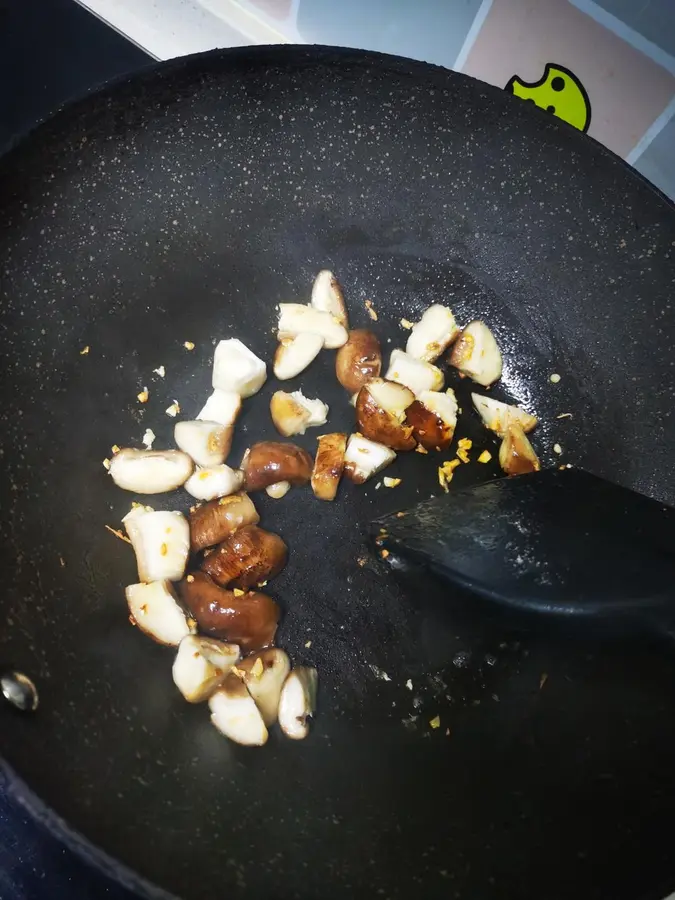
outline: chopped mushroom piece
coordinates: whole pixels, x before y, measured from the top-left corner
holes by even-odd
[[[313,461],[307,451],[292,443],[265,441],[254,444],[245,454],[241,466],[245,476],[245,488],[249,491],[263,490],[270,485],[282,481],[286,481],[295,486],[309,482],[311,476]]]
[[[356,405],[356,416],[360,431],[365,437],[396,450],[412,450],[417,443],[413,435],[413,428],[405,423],[406,410],[415,400],[414,393],[402,384],[378,378],[370,381],[362,387],[358,395]]]
[[[352,434],[349,438],[345,454],[345,463],[344,474],[354,483],[361,484],[377,474],[394,461],[396,454],[391,448],[370,440],[358,434]]]
[[[318,674],[316,669],[311,667],[297,666],[288,676],[282,688],[278,709],[278,716],[280,727],[286,736],[294,740],[304,739],[309,733],[308,719],[315,713],[318,681]]]
[[[499,450],[499,463],[504,472],[510,475],[518,475],[530,473],[541,470],[540,462],[531,444],[522,428],[518,423],[513,422],[508,425]]]
[[[191,510],[189,523],[190,527],[191,551],[196,552],[220,543],[239,528],[249,524],[256,524],[260,518],[252,501],[246,493],[242,492],[207,503]]]
[[[278,648],[269,648],[249,656],[237,665],[235,674],[242,679],[260,711],[266,726],[270,727],[277,719],[281,690],[291,670],[290,658],[284,651]]]
[[[170,582],[165,580],[129,585],[125,591],[129,610],[135,624],[146,634],[158,643],[170,646],[176,646],[194,629],[194,625],[189,622]]]
[[[230,674],[208,701],[213,725],[230,740],[245,746],[263,746],[268,738],[268,732],[261,713],[243,682],[235,674]]]
[[[194,473],[185,483],[184,488],[190,495],[199,500],[208,501],[233,494],[240,490],[243,484],[243,474],[240,470],[236,470],[225,464],[209,467],[197,468]]]
[[[147,428],[144,433],[142,440],[142,442],[147,450],[151,450],[156,437],[155,433],[149,428]]]
[[[397,382],[406,386],[417,396],[424,391],[440,391],[444,383],[444,377],[442,371],[430,363],[416,359],[399,349],[394,349],[391,354],[389,368],[385,376],[388,380]]]
[[[519,424],[525,433],[531,432],[537,424],[538,419],[520,407],[502,402],[473,392],[471,395],[474,406],[486,427],[499,435],[503,436],[509,424],[514,423]]]
[[[356,329],[349,332],[348,340],[338,351],[336,355],[336,375],[341,385],[351,394],[357,393],[371,379],[379,377],[382,365],[381,349],[379,340],[373,332],[365,329]]]
[[[324,345],[324,340],[321,335],[308,332],[303,332],[294,337],[282,340],[276,351],[274,359],[274,374],[280,380],[287,380],[295,377],[307,368],[320,352]]]
[[[284,436],[288,437],[298,434],[304,434],[307,427],[318,426],[326,423],[328,412],[328,406],[319,399],[310,399],[304,396],[300,390],[289,393],[282,391],[278,391],[273,394],[270,403],[270,410],[272,419],[278,431]]]
[[[308,332],[320,335],[324,340],[326,349],[335,349],[342,346],[347,341],[348,335],[346,328],[335,319],[330,313],[316,309],[312,306],[293,303],[280,303],[279,308],[278,337],[279,341]]]
[[[109,472],[116,485],[122,489],[141,494],[163,493],[174,490],[183,485],[192,473],[194,466],[192,459],[186,454],[178,450],[156,450],[125,448],[114,454],[109,467]]]
[[[178,581],[183,577],[190,549],[190,529],[187,521],[180,511],[149,511],[139,506],[132,509],[122,520],[128,534],[136,556],[139,578],[142,582],[167,581]]]
[[[462,373],[481,385],[488,387],[500,378],[502,373],[502,356],[493,334],[484,322],[475,320],[465,327],[454,345],[448,362]]]
[[[205,572],[196,571],[178,584],[179,595],[196,620],[200,630],[209,635],[237,644],[247,651],[261,649],[273,643],[280,615],[280,608],[269,596],[256,592],[245,593],[227,590],[217,585]]]
[[[198,466],[206,468],[222,464],[225,460],[231,447],[234,430],[232,425],[223,425],[218,422],[198,419],[178,422],[174,429],[174,439],[179,448],[190,456]]]
[[[453,314],[449,308],[437,304],[429,307],[414,326],[406,344],[406,351],[409,356],[429,362],[434,362],[456,338],[460,331]]]
[[[206,700],[222,683],[240,659],[240,648],[235,644],[230,644],[214,639],[189,634],[181,640],[172,668],[172,673],[174,682],[186,700],[192,703],[198,703]]]
[[[449,446],[453,438],[457,421],[458,404],[453,389],[447,389],[446,393],[430,391],[422,391],[406,412],[406,423],[412,427],[414,437],[426,450],[444,450]]]
[[[202,420],[219,424],[226,427],[230,427],[234,425],[237,417],[241,409],[241,398],[239,394],[231,391],[223,391],[216,388],[209,397],[201,411],[197,416],[197,420]]]
[[[212,384],[215,389],[237,393],[241,398],[247,398],[258,392],[267,379],[266,364],[238,339],[228,339],[219,341],[215,351],[213,365]]]
[[[311,306],[318,310],[328,312],[341,325],[348,329],[348,317],[342,289],[340,283],[330,270],[322,270],[317,274],[312,288],[311,299]]]
[[[316,497],[321,500],[330,501],[334,500],[345,465],[345,456],[347,441],[347,435],[343,433],[333,433],[318,437],[318,446],[311,478],[311,487]]]
[[[171,417],[174,418],[179,414],[181,410],[180,405],[175,399],[173,402],[165,411],[166,414]]]
[[[282,499],[288,492],[291,488],[291,484],[287,481],[280,481],[265,488],[266,493],[273,499]]]
[[[203,561],[200,568],[222,587],[231,586],[247,590],[276,576],[285,566],[288,555],[288,548],[282,538],[255,525],[249,525],[241,528],[227,538],[211,553]]]

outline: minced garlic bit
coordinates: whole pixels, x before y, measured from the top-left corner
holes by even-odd
[[[418,444],[415,448],[415,452],[421,453],[422,454],[428,454],[428,450],[420,444]]]
[[[111,463],[110,459],[107,458],[102,461],[102,464],[106,470],[110,470],[110,463]]]
[[[239,597],[244,596],[246,592],[244,590],[237,588],[233,588],[233,593],[235,597]]]
[[[487,450],[482,451],[480,455],[478,456],[477,461],[483,464],[488,463],[492,458],[492,454]]]
[[[156,436],[152,429],[148,428],[143,435],[142,442],[147,449],[151,449],[156,438]]]
[[[385,549],[380,550],[380,555],[382,559],[386,559],[390,555],[389,550]]]
[[[411,330],[413,327],[413,323],[408,320],[404,318],[402,318],[399,323],[401,327],[407,330]]]
[[[261,657],[258,657],[251,668],[251,675],[258,680],[263,673],[264,669],[264,665]]]
[[[309,640],[304,644],[304,647],[308,649],[311,648],[312,644],[312,642],[313,641]]]
[[[413,689],[413,684],[411,679],[408,679],[405,684],[406,688],[410,690],[411,692]]]
[[[560,444],[558,443],[557,443],[553,445],[553,451],[558,455],[562,454],[563,450]]]
[[[438,469],[438,482],[445,492],[448,492],[448,485],[453,477],[455,468],[462,464],[458,458],[454,460],[444,462]]]
[[[110,532],[118,538],[123,541],[127,543],[131,544],[130,539],[119,530],[117,530],[106,524],[104,527]]]
[[[66,567],[66,563],[63,557],[59,557],[60,566],[62,567]]]
[[[458,443],[458,447],[456,455],[464,464],[469,462],[468,450],[472,449],[472,440],[467,438],[461,438]]]
[[[165,410],[166,414],[172,417],[176,417],[180,412],[180,406],[178,401],[174,400],[172,404]]]
[[[561,378],[560,374],[554,373],[550,375],[549,379],[551,383],[556,384],[560,382]]]
[[[191,341],[185,341],[183,346],[184,346],[186,350],[191,351],[195,348],[195,344]]]
[[[194,580],[194,576],[189,574],[189,575],[186,576],[186,581],[189,583],[193,583],[195,579]]]
[[[563,413],[556,416],[557,419],[572,418],[573,414],[572,413],[566,412],[567,413]]]
[[[400,511],[396,513],[396,517],[398,518],[402,518],[405,517],[406,513],[405,511]]]
[[[388,488],[394,488],[401,484],[402,478],[394,478],[385,476],[383,479],[384,486]]]
[[[142,403],[146,403],[149,398],[149,393],[147,387],[144,388],[137,396],[138,401]]]
[[[365,304],[364,304],[370,318],[374,321],[378,321],[378,315],[376,311],[373,307],[373,304],[371,300],[365,300]]]
[[[116,454],[121,451],[119,450],[121,449],[118,444],[117,446],[116,444],[111,447],[111,452],[114,454]]]
[[[89,345],[87,345],[80,351],[80,355],[85,356],[83,355],[88,355],[90,351],[90,349]]]
[[[429,724],[432,729],[437,729],[439,728],[441,723],[439,714],[432,719],[430,720]]]
[[[157,374],[160,377],[164,378],[166,373],[166,371],[164,365],[160,365],[157,369],[153,369],[153,373]]]
[[[367,558],[365,557],[359,557],[357,560],[357,564],[361,567],[365,567],[367,563]]]

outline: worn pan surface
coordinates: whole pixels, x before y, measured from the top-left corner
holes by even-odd
[[[68,108],[13,150],[0,164],[2,401],[0,405],[2,613],[0,658],[34,675],[42,703],[35,716],[1,715],[0,750],[12,771],[36,796],[94,844],[167,891],[183,897],[438,897],[657,898],[675,886],[671,831],[675,794],[675,649],[637,644],[607,647],[538,634],[513,639],[492,623],[469,621],[451,602],[433,603],[428,585],[401,586],[373,563],[360,567],[365,522],[437,491],[435,458],[411,454],[391,471],[404,479],[397,490],[344,487],[334,505],[320,505],[303,489],[278,502],[259,498],[264,523],[288,540],[292,560],[273,588],[286,613],[280,639],[296,659],[316,663],[321,673],[320,712],[310,739],[300,745],[274,737],[263,751],[237,748],[215,733],[204,708],[187,708],[170,681],[171,656],[128,625],[122,589],[136,577],[129,549],[103,529],[118,524],[132,498],[117,492],[100,465],[113,444],[137,443],[150,426],[160,447],[170,441],[173,422],[163,412],[175,397],[188,417],[197,412],[208,390],[215,339],[236,335],[269,360],[274,347],[275,303],[307,298],[312,276],[323,265],[337,272],[345,285],[353,325],[371,325],[363,301],[371,298],[380,317],[374,326],[388,349],[405,342],[399,323],[435,300],[450,303],[462,322],[479,315],[495,327],[507,359],[502,389],[542,417],[536,444],[548,464],[559,441],[568,460],[672,503],[675,499],[672,353],[675,219],[669,202],[594,142],[498,90],[444,70],[381,55],[323,48],[262,48],[210,54],[154,67]],[[332,353],[326,353],[297,383],[332,406],[331,427],[349,430],[353,414],[334,378]],[[274,435],[267,408],[273,379],[245,408],[232,459],[252,440]],[[465,466],[454,483],[490,474],[489,467]],[[465,425],[476,446],[493,446],[481,430]],[[151,400],[141,407],[135,396],[147,384]]]

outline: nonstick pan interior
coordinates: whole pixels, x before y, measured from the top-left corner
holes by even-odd
[[[344,486],[335,505],[321,505],[304,489],[279,502],[256,496],[264,525],[280,533],[291,547],[291,562],[273,587],[285,614],[280,640],[295,659],[319,666],[321,708],[310,739],[298,745],[275,738],[260,752],[235,747],[215,732],[203,707],[188,708],[170,682],[171,653],[152,644],[128,624],[122,587],[136,578],[130,551],[103,528],[118,525],[133,498],[117,492],[100,464],[113,444],[137,443],[148,426],[165,447],[175,424],[163,411],[176,399],[186,417],[196,414],[208,392],[213,343],[236,335],[269,360],[275,345],[275,304],[306,298],[316,270],[330,266],[344,283],[353,326],[374,327],[387,349],[404,345],[401,317],[412,319],[430,302],[448,302],[462,322],[481,316],[495,329],[507,359],[501,390],[540,415],[536,444],[544,461],[568,461],[670,502],[674,502],[672,400],[673,207],[595,142],[494,89],[444,70],[375,54],[317,48],[267,48],[211,54],[158,66],[68,108],[18,146],[0,165],[3,389],[0,410],[3,593],[0,656],[35,676],[43,700],[38,714],[0,727],[0,752],[22,779],[77,830],[150,880],[181,897],[343,898],[356,896],[649,898],[675,885],[669,833],[675,796],[672,650],[638,645],[605,647],[544,635],[512,635],[501,626],[469,619],[426,583],[400,585],[373,561],[362,565],[366,522],[437,492],[436,459],[409,454],[390,472],[404,479],[396,490]],[[331,405],[330,428],[350,430],[353,416],[326,352],[294,385]],[[275,381],[245,405],[231,460],[253,440],[274,436],[267,406]],[[457,433],[496,450],[474,422]],[[467,465],[453,484],[494,472]],[[363,304],[371,299],[379,319],[372,323]],[[135,398],[145,385],[151,397],[144,407]],[[313,450],[314,434],[298,441]]]

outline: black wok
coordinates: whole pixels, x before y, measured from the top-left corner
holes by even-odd
[[[335,505],[321,505],[304,489],[280,501],[259,498],[263,523],[283,534],[292,560],[273,588],[285,612],[280,641],[297,660],[317,663],[321,677],[320,712],[309,740],[299,744],[276,738],[256,752],[230,744],[211,727],[204,707],[188,708],[170,682],[170,654],[128,625],[122,587],[136,577],[129,549],[103,529],[118,524],[131,499],[114,488],[100,464],[113,444],[137,443],[150,425],[160,447],[171,440],[173,421],[163,412],[175,397],[188,417],[196,413],[209,389],[212,344],[218,337],[239,336],[269,360],[274,347],[275,304],[307,296],[314,272],[326,265],[345,285],[353,325],[370,325],[363,301],[370,297],[380,317],[375,327],[389,349],[405,341],[398,322],[437,300],[451,304],[460,320],[482,316],[497,332],[508,364],[499,390],[530,405],[542,419],[536,443],[547,465],[559,441],[566,460],[671,503],[675,501],[672,345],[675,231],[673,207],[642,179],[592,140],[498,90],[438,68],[375,54],[323,48],[261,48],[209,54],[153,67],[67,108],[15,148],[0,164],[3,386],[0,413],[3,581],[0,658],[35,677],[42,701],[34,716],[1,711],[0,746],[18,796],[69,841],[152,896],[151,882],[182,898],[496,897],[659,898],[675,886],[671,831],[675,796],[675,650],[637,642],[606,646],[539,633],[513,638],[499,625],[432,603],[433,587],[400,585],[374,563],[360,567],[366,522],[437,491],[435,458],[409,454],[396,468],[404,483],[394,491],[344,486]],[[334,378],[332,353],[327,353],[297,382],[332,405],[334,428],[349,430],[353,414]],[[274,436],[267,409],[272,380],[246,405],[232,459],[254,439]],[[467,425],[463,433],[488,446],[481,429]],[[456,481],[487,474],[467,465]],[[141,407],[135,396],[147,384],[151,400]]]

